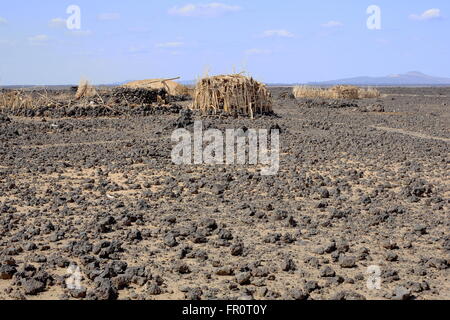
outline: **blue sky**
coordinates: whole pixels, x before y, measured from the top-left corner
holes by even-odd
[[[77,83],[80,78],[86,78],[97,84],[149,78],[181,76],[183,80],[196,79],[208,70],[211,75],[245,70],[261,81],[272,82],[304,82],[326,80],[365,75],[378,76],[417,70],[432,75],[450,77],[450,43],[448,34],[450,30],[450,2],[446,0],[416,1],[358,0],[326,0],[312,1],[290,0],[275,1],[237,0],[180,0],[166,1],[144,0],[79,0],[63,1],[49,0],[33,1],[18,0],[4,2],[0,9],[0,85],[17,84],[62,84]],[[81,30],[68,30],[65,20],[70,16],[66,12],[68,5],[77,5],[80,9]],[[366,22],[369,17],[366,11],[370,5],[377,5],[381,10],[381,30],[368,30]]]

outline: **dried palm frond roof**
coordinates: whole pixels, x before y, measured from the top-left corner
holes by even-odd
[[[122,86],[124,87],[134,89],[165,89],[169,94],[174,96],[183,95],[190,95],[192,90],[188,87],[174,81],[180,79],[179,76],[178,78],[166,79],[152,79],[133,81]]]

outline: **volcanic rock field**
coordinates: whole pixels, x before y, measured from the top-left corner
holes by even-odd
[[[423,300],[450,299],[450,88],[384,88],[382,98],[351,101],[293,99],[290,88],[271,88],[275,115],[261,116],[254,119],[192,114],[182,111],[191,101],[174,101],[171,107],[154,112],[146,107],[138,112],[108,114],[108,110],[83,112],[76,109],[28,114],[0,113],[0,299],[85,299],[94,300],[117,299],[147,300],[180,299],[196,300],[237,299],[352,300],[356,299]],[[276,176],[262,176],[257,165],[176,165],[171,162],[172,133],[177,127],[192,130],[193,120],[203,120],[204,128],[229,129],[280,129],[280,169]],[[79,267],[80,288],[67,287]]]

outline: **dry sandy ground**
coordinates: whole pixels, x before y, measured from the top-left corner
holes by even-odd
[[[179,166],[172,164],[170,155],[173,145],[170,140],[178,115],[167,113],[143,117],[35,118],[9,116],[0,118],[0,299],[353,299],[450,299],[450,222],[449,199],[450,88],[410,89],[388,88],[381,99],[356,102],[356,106],[333,102],[298,101],[290,98],[286,88],[273,88],[277,117],[262,117],[254,120],[208,117],[203,119],[205,128],[232,129],[244,128],[268,129],[277,125],[281,130],[280,170],[276,176],[262,176],[256,166],[195,165]],[[70,290],[65,286],[70,264],[80,266],[82,290]],[[370,289],[367,285],[372,265],[380,270],[380,289]],[[191,129],[188,118],[177,122]]]

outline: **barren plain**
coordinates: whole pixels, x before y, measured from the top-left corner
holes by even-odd
[[[450,299],[450,183],[449,179],[450,121],[450,88],[383,88],[383,98],[352,101],[293,100],[290,88],[271,88],[276,116],[265,116],[254,119],[194,115],[178,114],[190,101],[173,102],[171,107],[154,112],[145,108],[133,113],[91,110],[88,114],[69,107],[54,113],[47,109],[32,113],[3,112],[0,116],[0,299],[205,299],[337,299]],[[259,129],[280,128],[280,170],[276,176],[262,176],[255,166],[177,166],[171,162],[171,134],[176,127],[190,128],[194,119],[202,119],[206,128],[228,129],[249,128]],[[81,289],[68,289],[66,280],[74,275],[67,270],[71,265],[80,267]],[[380,270],[380,286],[375,289],[378,275],[372,270]]]

